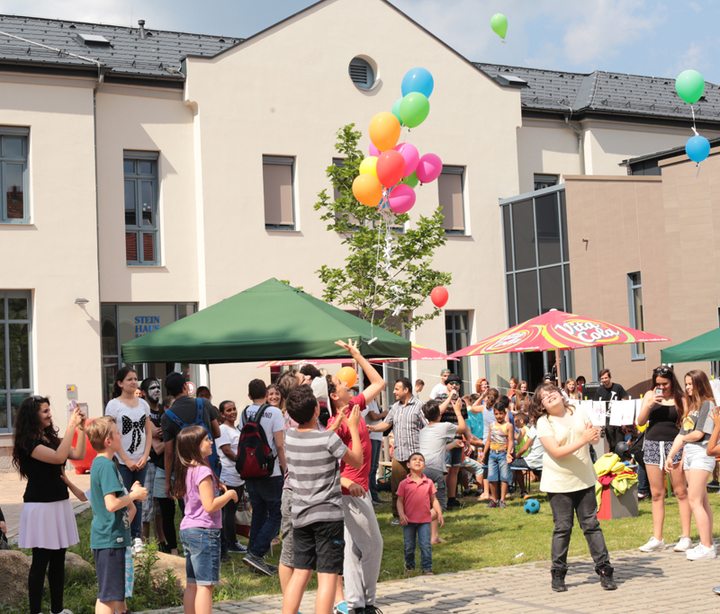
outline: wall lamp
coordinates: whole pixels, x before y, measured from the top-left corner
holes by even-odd
[[[89,303],[89,300],[85,298],[76,298],[75,300],[75,304],[78,305],[85,307],[84,306]]]

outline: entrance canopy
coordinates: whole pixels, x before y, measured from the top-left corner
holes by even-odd
[[[661,350],[661,360],[664,364],[688,362],[701,361],[720,361],[720,327],[673,346]]]
[[[347,351],[334,344],[336,340],[357,340],[360,351],[366,358],[391,356],[411,358],[411,345],[409,341],[378,327],[371,327],[370,323],[275,279],[271,279],[151,333],[123,344],[122,355],[125,363],[156,362],[182,362],[208,364],[297,359],[328,358],[349,359]],[[377,339],[371,344],[367,343],[373,338]]]

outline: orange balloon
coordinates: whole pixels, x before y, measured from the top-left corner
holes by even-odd
[[[401,132],[401,128],[400,123],[396,116],[389,112],[381,112],[374,116],[371,121],[369,127],[369,135],[372,142],[381,152],[392,149],[398,142]]]
[[[353,193],[356,199],[363,204],[370,207],[377,207],[383,199],[382,185],[376,176],[371,174],[361,174],[354,179],[352,187]]]
[[[357,372],[353,368],[349,367],[344,367],[340,369],[337,375],[338,380],[346,383],[348,388],[352,388],[358,380]]]

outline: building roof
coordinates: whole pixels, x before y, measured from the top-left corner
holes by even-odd
[[[185,76],[180,73],[183,59],[189,55],[200,57],[212,57],[243,40],[236,37],[213,36],[144,28],[144,39],[141,28],[136,28],[30,17],[6,15],[0,15],[0,70],[9,66],[27,65],[66,69],[90,69],[97,70],[98,66],[111,70],[111,75],[131,78],[160,79],[183,81]]]
[[[503,85],[508,85],[507,76],[512,75],[526,82],[526,87],[520,84],[522,109],[568,114],[577,116],[591,113],[669,119],[693,119],[690,106],[681,100],[675,90],[675,80],[671,78],[660,78],[598,71],[588,74],[510,66],[476,63],[477,67]],[[705,94],[694,106],[695,116],[699,122],[720,122],[720,86],[706,82]]]

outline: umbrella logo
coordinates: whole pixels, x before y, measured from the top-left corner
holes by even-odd
[[[584,343],[591,343],[612,338],[619,338],[621,331],[604,327],[597,323],[585,321],[579,322],[561,324],[557,324],[553,327],[557,331],[563,332],[569,336],[575,338]]]
[[[522,330],[504,336],[488,347],[487,351],[504,348],[519,343],[529,336],[530,332],[526,330]]]

